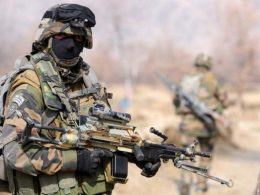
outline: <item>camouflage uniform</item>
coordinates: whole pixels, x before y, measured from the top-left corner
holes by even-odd
[[[222,113],[223,104],[221,99],[221,95],[218,82],[214,74],[210,70],[212,65],[211,58],[205,54],[201,54],[197,56],[195,61],[195,65],[198,69],[197,73],[193,75],[185,76],[182,80],[180,85],[184,91],[188,93],[191,97],[197,99],[211,109],[219,113]],[[196,138],[199,142],[199,146],[202,151],[212,152],[213,150],[215,139],[217,132],[207,129],[203,123],[185,106],[183,101],[176,96],[174,102],[176,109],[177,114],[181,115],[180,132],[182,136],[182,142],[184,146],[190,143]],[[207,191],[206,179],[202,177],[198,177],[198,188],[203,191]],[[185,181],[184,182],[181,187],[181,191],[186,191],[182,194],[189,194],[189,182]],[[200,162],[200,166],[209,168],[210,164],[210,159],[202,158]],[[183,177],[189,177],[191,176],[183,175]]]
[[[92,40],[91,25],[85,25],[80,28],[75,28],[67,23],[56,21],[49,18],[43,18],[39,28],[39,33],[34,44],[34,52],[19,64],[20,67],[25,66],[32,67],[22,71],[12,80],[11,86],[8,92],[5,104],[5,119],[1,138],[4,146],[3,151],[10,191],[14,194],[28,195],[39,194],[86,194],[90,195],[95,194],[111,194],[114,184],[106,183],[103,166],[101,162],[96,175],[88,175],[83,173],[77,172],[77,155],[76,150],[56,147],[52,144],[31,143],[23,145],[19,142],[19,138],[23,133],[26,126],[26,120],[32,120],[37,123],[54,127],[75,128],[80,120],[87,116],[89,107],[97,101],[102,103],[109,107],[107,99],[107,94],[99,84],[91,67],[80,58],[77,61],[76,65],[71,68],[66,77],[61,77],[66,69],[61,69],[50,52],[49,46],[43,45],[51,36],[61,32],[67,34],[84,36],[86,39],[86,43],[85,47],[92,48]],[[57,132],[45,130],[32,130],[33,135],[47,138],[53,140],[59,140],[61,135]]]

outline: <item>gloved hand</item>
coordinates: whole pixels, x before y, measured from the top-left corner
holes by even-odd
[[[101,160],[107,158],[111,158],[113,155],[113,153],[107,150],[97,149],[93,151],[85,150],[78,150],[77,153],[77,171],[87,173],[85,174],[91,175],[95,174],[99,165],[100,165]]]
[[[145,176],[146,177],[152,177],[156,174],[159,169],[161,165],[161,163],[159,159],[158,161],[154,162],[149,162],[147,161],[143,162],[139,162],[137,165],[138,167],[142,169],[141,175]]]

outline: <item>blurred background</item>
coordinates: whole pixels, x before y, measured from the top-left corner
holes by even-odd
[[[127,111],[132,114],[133,122],[140,130],[144,137],[155,139],[146,133],[151,125],[163,130],[171,128],[170,136],[178,142],[177,130],[179,119],[174,113],[171,101],[173,94],[167,91],[156,76],[155,72],[165,73],[174,81],[179,81],[182,76],[192,71],[192,64],[197,54],[203,52],[212,56],[214,60],[214,70],[228,94],[233,104],[225,113],[234,124],[234,140],[242,149],[236,149],[229,146],[220,140],[214,155],[212,173],[224,177],[233,179],[235,184],[233,188],[229,189],[214,182],[210,183],[212,187],[207,194],[240,195],[253,194],[256,184],[257,176],[260,171],[260,88],[259,84],[260,80],[260,0],[163,0],[133,0],[129,1],[115,0],[72,0],[68,1],[52,0],[10,0],[6,1],[0,0],[0,27],[1,31],[0,42],[2,47],[0,51],[0,73],[3,74],[12,68],[16,59],[29,53],[39,23],[44,12],[50,7],[59,3],[77,3],[87,6],[92,9],[96,16],[97,25],[93,29],[94,46],[92,50],[84,50],[83,57],[95,70],[99,78],[109,91],[114,93],[112,104],[115,109]],[[148,194],[152,195],[161,194],[178,194],[179,171],[169,163],[163,166],[156,177],[149,179],[140,176],[140,170],[131,165],[129,172],[129,182],[125,185],[117,185],[114,194]]]

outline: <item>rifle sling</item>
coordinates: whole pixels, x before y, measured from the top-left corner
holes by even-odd
[[[90,94],[94,94],[99,92],[99,89],[95,88],[83,88],[85,89],[75,91],[73,92],[69,92],[68,95],[70,99],[74,99],[79,97],[86,96]]]

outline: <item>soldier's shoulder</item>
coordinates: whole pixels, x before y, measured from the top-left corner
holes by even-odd
[[[40,82],[38,77],[35,71],[31,69],[29,69],[24,71],[20,73],[19,73],[15,79],[17,82],[17,80],[21,80],[26,83],[27,81],[28,83],[29,84],[34,83],[32,84],[39,86],[40,86]]]
[[[18,88],[18,87],[23,85],[24,87],[27,86],[31,86],[36,89],[40,89],[40,82],[38,77],[35,71],[30,69],[28,69],[18,74],[14,79],[11,85],[10,92],[11,92]]]

